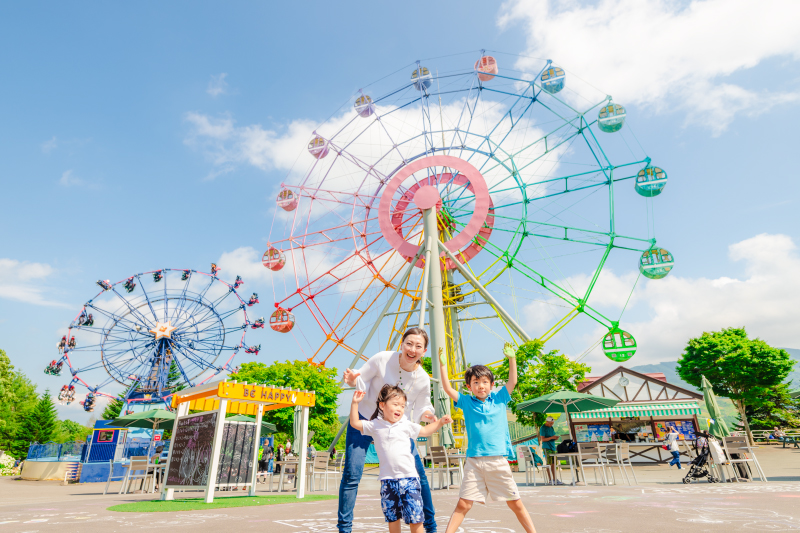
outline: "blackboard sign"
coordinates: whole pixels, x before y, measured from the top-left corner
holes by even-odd
[[[217,483],[221,485],[239,485],[249,483],[253,467],[253,458],[255,442],[255,424],[244,422],[225,422],[219,461]]]
[[[211,466],[211,455],[218,413],[212,412],[202,414],[189,416],[179,419],[177,429],[171,440],[171,457],[166,485],[179,486],[206,486]]]

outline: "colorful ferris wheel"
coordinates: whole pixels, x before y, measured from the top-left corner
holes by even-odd
[[[69,384],[63,386],[58,397],[63,404],[76,400],[76,385],[89,390],[81,403],[86,411],[93,411],[99,397],[116,398],[113,388],[124,390],[127,405],[167,403],[175,381],[191,386],[207,381],[223,371],[232,371],[231,363],[240,350],[256,355],[261,346],[246,346],[245,339],[247,330],[263,328],[265,324],[263,317],[252,322],[248,316],[248,308],[258,303],[258,295],[254,293],[245,301],[237,291],[244,282],[238,275],[232,285],[218,278],[218,267],[213,263],[210,274],[186,269],[163,269],[137,274],[115,283],[101,280],[96,283],[103,289],[86,303],[58,344],[59,357],[51,362],[44,371],[50,375],[61,375],[66,369],[72,378]]]
[[[355,364],[376,334],[387,349],[397,349],[399,335],[410,325],[424,324],[431,328],[433,349],[444,348],[450,374],[457,375],[471,359],[467,328],[517,343],[534,338],[546,341],[559,334],[580,336],[599,325],[602,333],[572,354],[579,358],[599,346],[610,359],[624,362],[636,353],[635,337],[620,326],[622,313],[612,314],[593,298],[608,262],[618,259],[652,280],[665,276],[673,266],[673,255],[656,244],[653,202],[666,186],[667,174],[652,163],[627,126],[626,109],[608,96],[592,97],[571,88],[567,71],[546,60],[537,73],[502,71],[498,59],[482,53],[468,62],[417,63],[364,89],[354,96],[352,112],[335,117],[315,129],[306,148],[305,169],[295,170],[276,196],[276,216],[262,264],[274,271],[275,307],[269,322],[274,331],[285,333],[301,329],[310,362],[324,365],[334,355],[347,352]],[[547,326],[531,325],[530,314]]]

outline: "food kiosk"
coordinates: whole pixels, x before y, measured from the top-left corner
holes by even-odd
[[[662,463],[671,460],[671,454],[661,448],[669,427],[675,427],[680,434],[680,440],[693,441],[699,428],[697,418],[700,413],[699,400],[703,400],[703,395],[668,383],[663,373],[640,373],[621,366],[603,376],[587,378],[577,386],[579,392],[621,400],[613,407],[578,413],[570,413],[570,423],[577,442],[603,442],[620,441],[629,442],[632,462],[645,463]],[[686,447],[681,446],[681,452],[685,453]]]

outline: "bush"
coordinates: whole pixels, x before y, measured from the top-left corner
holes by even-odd
[[[14,469],[15,460],[13,457],[7,454],[0,457],[0,475],[5,476],[15,475],[17,473],[15,467]]]

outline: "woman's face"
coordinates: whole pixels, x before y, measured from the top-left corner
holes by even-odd
[[[425,340],[422,335],[412,334],[406,337],[402,344],[401,351],[402,353],[401,358],[408,364],[414,364],[422,358],[426,352],[427,348],[425,344]]]

